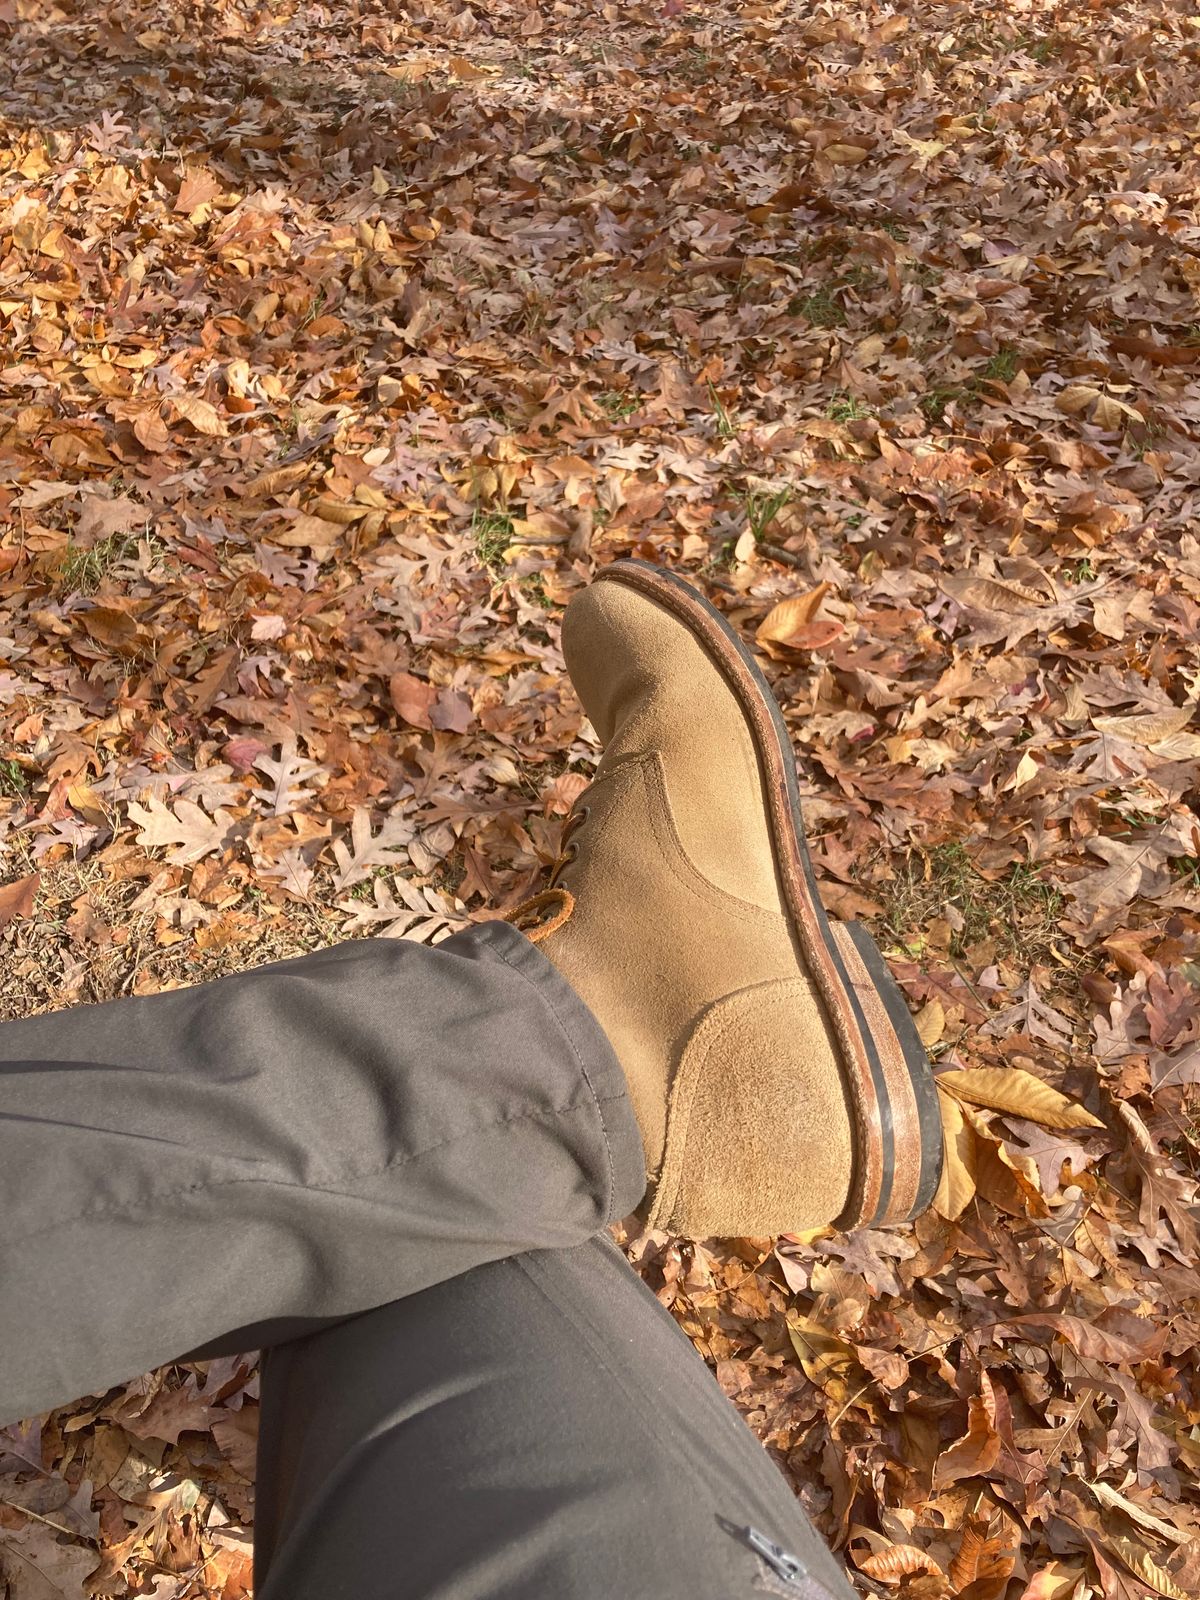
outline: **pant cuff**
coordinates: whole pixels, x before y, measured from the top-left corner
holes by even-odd
[[[555,1017],[576,1055],[584,1079],[593,1096],[607,1143],[611,1165],[611,1183],[607,1221],[613,1222],[632,1213],[645,1195],[647,1176],[642,1138],[628,1094],[627,1080],[606,1034],[586,1004],[557,969],[527,937],[506,921],[495,920],[479,923],[446,941],[450,946],[483,946],[526,979]]]

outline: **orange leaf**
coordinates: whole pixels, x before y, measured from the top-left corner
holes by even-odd
[[[963,1530],[959,1549],[950,1566],[948,1575],[955,1591],[959,1593],[971,1587],[973,1600],[984,1600],[985,1592],[994,1591],[995,1600],[1002,1596],[1015,1563],[1015,1552],[998,1537],[988,1537],[986,1532],[968,1524]]]
[[[905,1577],[921,1574],[941,1576],[941,1570],[931,1556],[916,1546],[894,1545],[890,1548],[856,1562],[865,1575],[887,1585],[898,1586]]]
[[[1001,1442],[994,1425],[995,1401],[991,1381],[986,1372],[981,1374],[981,1394],[970,1401],[968,1411],[968,1429],[965,1435],[941,1452],[935,1467],[932,1485],[941,1488],[960,1479],[986,1474],[995,1464],[1000,1454]]]
[[[227,436],[228,428],[213,405],[203,398],[185,395],[170,396],[170,402],[179,418],[187,422],[198,432],[206,436],[221,437]]]
[[[36,873],[0,886],[0,931],[11,923],[32,913],[35,895],[40,881],[40,874]]]
[[[774,606],[757,630],[756,637],[759,644],[765,647],[775,644],[788,648],[795,648],[795,641],[814,620],[822,602],[832,585],[825,581],[805,593],[789,597]]]

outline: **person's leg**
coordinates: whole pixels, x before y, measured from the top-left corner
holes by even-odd
[[[770,1593],[801,1600],[851,1600],[852,1591],[779,1473],[676,1325],[605,1237],[571,1249],[534,1252],[484,1266],[397,1303],[270,1351],[265,1358],[256,1499],[256,1595],[259,1600],[373,1600],[727,1600]]]
[[[555,969],[513,927],[489,922],[430,950],[402,941],[363,941],[191,989],[6,1024],[0,1036],[0,1423],[48,1409],[194,1351],[249,1349],[397,1299],[485,1263],[529,1249],[575,1245],[634,1208],[646,1186],[641,1144],[618,1063],[598,1024]]]

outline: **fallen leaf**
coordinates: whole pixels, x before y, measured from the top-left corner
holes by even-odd
[[[827,583],[820,583],[815,588],[777,603],[758,627],[756,637],[762,647],[777,645],[787,648],[812,623],[823,600],[832,587]]]
[[[949,1220],[957,1220],[977,1193],[974,1173],[976,1157],[975,1139],[956,1099],[946,1091],[939,1091],[938,1100],[943,1132],[943,1168],[938,1188],[931,1204],[937,1214]]]
[[[968,1406],[968,1428],[966,1434],[942,1451],[934,1467],[934,1488],[941,1488],[965,1478],[985,1475],[995,1465],[1001,1451],[1001,1440],[995,1429],[995,1399],[990,1378],[985,1371],[980,1377],[981,1393],[970,1400]]]
[[[32,914],[36,893],[40,883],[40,874],[35,872],[24,877],[0,886],[0,931],[20,919],[28,917]]]
[[[946,1071],[938,1074],[937,1081],[939,1088],[963,1101],[989,1109],[1011,1113],[1048,1127],[1060,1129],[1085,1128],[1103,1128],[1104,1122],[1024,1069],[1012,1067]]]
[[[402,720],[411,726],[428,730],[433,726],[431,713],[439,694],[435,686],[406,672],[392,674],[389,680],[389,693],[393,707]]]
[[[229,430],[213,404],[199,396],[170,395],[169,402],[177,417],[188,423],[200,434],[213,437],[226,437]]]

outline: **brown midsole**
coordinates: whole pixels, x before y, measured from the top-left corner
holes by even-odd
[[[912,1150],[917,1152],[917,1159],[896,1160],[885,1220],[906,1220],[916,1209],[922,1180],[920,1115],[909,1065],[884,1001],[861,956],[847,924],[830,923],[831,930],[867,1021],[882,1069],[891,1110],[893,1144],[897,1152]]]

